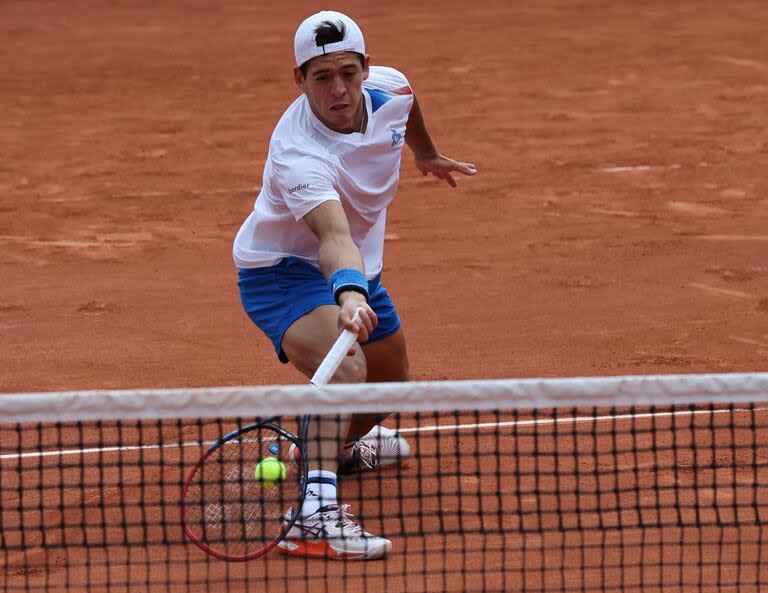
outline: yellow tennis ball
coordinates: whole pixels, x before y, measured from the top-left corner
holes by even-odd
[[[254,473],[256,480],[260,482],[267,487],[273,487],[278,483],[285,479],[286,475],[286,467],[282,461],[274,457],[267,457],[259,462],[255,467]]]

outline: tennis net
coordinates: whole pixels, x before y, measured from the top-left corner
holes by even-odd
[[[755,592],[768,589],[768,373],[491,381],[418,382],[402,384],[147,390],[0,395],[0,591],[55,592],[350,591],[425,592],[686,591]],[[383,470],[342,476],[341,494],[366,530],[391,539],[392,549],[384,560],[338,562],[283,556],[274,551],[248,562],[226,562],[205,553],[186,538],[180,517],[181,491],[190,469],[217,438],[259,418],[279,416],[288,430],[297,430],[297,417],[306,414],[382,413],[397,409],[384,423],[408,439],[412,453],[403,463]]]

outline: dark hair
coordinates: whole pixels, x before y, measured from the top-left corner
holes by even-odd
[[[324,21],[315,28],[315,40],[318,47],[328,44],[342,41],[345,37],[346,33],[346,26],[341,20],[336,23],[330,21]]]
[[[315,39],[317,47],[321,47],[327,44],[336,43],[342,41],[346,35],[346,26],[341,20],[335,23],[331,21],[324,21],[315,28]],[[302,76],[306,76],[310,59],[299,66]],[[364,66],[364,56],[361,54],[356,54],[360,57],[361,66]]]

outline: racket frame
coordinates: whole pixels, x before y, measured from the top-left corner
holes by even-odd
[[[279,416],[258,422],[233,430],[213,444],[190,470],[183,484],[180,509],[181,520],[185,533],[189,539],[204,551],[220,559],[233,562],[242,562],[263,556],[284,539],[287,533],[297,520],[306,495],[308,466],[304,461],[307,457],[307,441],[310,419],[308,414],[301,418],[300,433],[298,437],[276,425]],[[185,498],[192,480],[207,458],[227,441],[249,431],[260,427],[274,430],[294,443],[299,451],[298,465],[301,474],[299,499],[291,517],[283,521],[280,532],[272,541],[253,552],[241,555],[229,555],[213,548],[198,538],[187,524]],[[329,382],[357,339],[357,333],[344,329],[321,363],[310,381],[311,385],[322,386]],[[359,324],[362,308],[357,308],[352,321]]]
[[[282,540],[298,518],[298,509],[294,511],[289,519],[283,521],[280,531],[274,539],[254,551],[239,555],[228,554],[211,546],[201,539],[189,525],[186,519],[187,513],[186,496],[195,477],[202,468],[206,460],[215,452],[231,440],[236,439],[247,433],[255,430],[264,429],[272,430],[299,448],[299,457],[296,461],[300,475],[299,496],[297,502],[297,509],[302,506],[306,493],[307,467],[302,460],[306,458],[305,444],[308,427],[308,415],[301,418],[300,434],[298,437],[275,423],[281,418],[276,417],[237,428],[221,438],[208,448],[188,473],[182,488],[180,515],[185,534],[194,544],[207,553],[222,560],[233,562],[242,562],[261,557],[272,549]]]

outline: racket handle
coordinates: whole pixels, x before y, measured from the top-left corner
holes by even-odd
[[[350,349],[357,339],[357,333],[344,329],[316,371],[311,380],[310,383],[314,385],[324,385],[328,383],[333,376]],[[360,322],[360,312],[363,308],[358,308],[353,318],[353,322]]]

